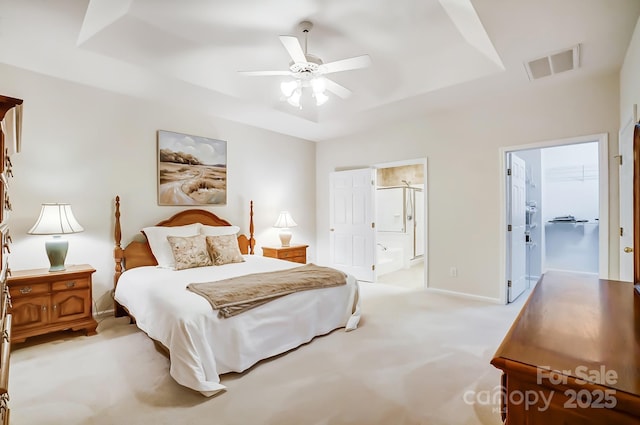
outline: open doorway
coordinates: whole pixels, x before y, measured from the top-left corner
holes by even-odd
[[[426,205],[427,194],[426,175],[426,159],[417,159],[376,165],[375,215],[376,219],[376,282],[414,289],[422,289],[426,287],[427,210]]]
[[[548,270],[558,270],[598,274],[602,278],[608,278],[608,151],[606,135],[595,135],[500,150],[504,165],[503,218],[505,236],[503,240],[504,252],[502,269],[505,283],[502,293],[502,299],[505,303],[513,301],[536,283],[542,274]]]

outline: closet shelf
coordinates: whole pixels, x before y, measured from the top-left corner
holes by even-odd
[[[549,220],[548,223],[555,224],[571,224],[575,225],[594,224],[598,224],[598,221],[580,220],[567,221],[565,220]]]

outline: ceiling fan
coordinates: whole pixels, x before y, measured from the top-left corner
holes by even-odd
[[[326,63],[318,57],[307,52],[307,35],[314,24],[308,21],[302,21],[299,26],[305,35],[305,44],[303,49],[297,37],[286,35],[280,36],[280,40],[292,59],[288,70],[260,71],[239,71],[240,74],[247,76],[291,76],[293,80],[281,83],[281,89],[290,104],[300,107],[300,99],[303,87],[311,87],[318,106],[329,100],[325,93],[326,89],[344,100],[352,95],[352,91],[325,76],[328,74],[367,67],[371,65],[371,59],[367,54]]]

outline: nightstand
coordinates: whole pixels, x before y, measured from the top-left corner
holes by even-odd
[[[48,268],[16,271],[12,271],[11,276],[7,280],[12,306],[10,310],[12,317],[12,342],[22,342],[29,337],[67,329],[78,330],[84,329],[87,336],[96,334],[97,322],[93,319],[92,308],[92,274],[96,271],[89,264],[68,266],[65,271],[49,272]]]
[[[283,260],[306,264],[306,250],[309,245],[293,245],[288,247],[262,247],[263,252],[263,256],[281,259]]]

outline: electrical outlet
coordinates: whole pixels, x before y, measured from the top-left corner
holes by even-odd
[[[453,277],[457,277],[458,272],[456,267],[451,267],[450,270],[450,276]]]

